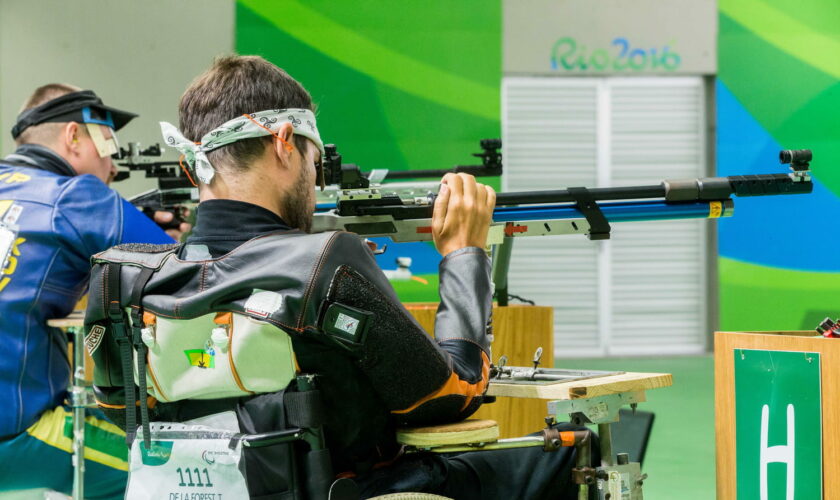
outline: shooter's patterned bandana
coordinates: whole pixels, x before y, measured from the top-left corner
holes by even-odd
[[[324,146],[318,131],[314,114],[308,109],[291,108],[269,110],[243,115],[228,121],[203,136],[198,144],[188,141],[176,127],[166,122],[160,122],[162,134],[167,144],[181,152],[190,168],[194,171],[200,181],[209,184],[215,172],[206,155],[207,152],[243,139],[276,134],[281,124],[290,123],[294,128],[294,134],[300,135],[313,141],[324,156]]]

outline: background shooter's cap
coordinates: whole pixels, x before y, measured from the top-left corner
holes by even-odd
[[[54,122],[68,122],[91,123],[105,125],[117,131],[139,115],[104,105],[101,99],[92,90],[83,90],[63,95],[33,108],[27,110],[21,113],[12,129],[12,136],[15,140],[26,128],[43,123]]]

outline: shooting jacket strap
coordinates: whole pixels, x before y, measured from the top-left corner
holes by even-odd
[[[610,225],[597,203],[588,189],[584,187],[573,187],[568,189],[569,194],[574,198],[578,208],[585,217],[590,226],[590,230],[588,236],[590,240],[605,240],[610,238]]]
[[[320,391],[316,390],[310,390],[306,391],[286,391],[284,395],[284,404],[289,426],[313,429],[321,427],[326,419],[326,409],[324,405]]]
[[[155,270],[143,266],[133,286],[129,304],[131,308],[132,340],[137,356],[136,363],[138,375],[138,381],[140,412],[144,443],[147,450],[150,446],[150,435],[147,399],[146,358],[148,349],[142,338],[142,330],[145,326],[143,320],[142,292]],[[132,410],[128,414],[134,414],[132,403]],[[126,406],[127,412],[130,407]]]
[[[109,263],[106,267],[107,283],[107,292],[105,296],[106,303],[102,304],[108,312],[108,316],[115,341],[119,344],[124,390],[124,395],[126,414],[126,443],[130,446],[136,431],[136,415],[133,409],[136,401],[134,390],[132,363],[132,356],[130,338],[127,331],[124,312],[121,306],[120,293],[120,281],[121,270],[118,264]]]

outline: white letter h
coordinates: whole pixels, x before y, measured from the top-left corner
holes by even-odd
[[[769,405],[763,405],[761,419],[760,452],[760,500],[768,500],[767,472],[769,463],[785,463],[787,467],[786,488],[786,500],[794,500],[795,444],[794,406],[788,403],[787,408],[787,444],[768,447],[769,421]]]

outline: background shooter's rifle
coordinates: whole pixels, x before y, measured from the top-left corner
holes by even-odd
[[[156,211],[167,211],[173,213],[173,220],[169,223],[163,225],[165,229],[178,229],[181,223],[187,219],[187,210],[198,203],[199,199],[197,190],[180,166],[180,162],[176,160],[162,161],[155,159],[162,156],[164,150],[156,143],[143,150],[138,142],[129,142],[126,149],[121,147],[119,152],[113,155],[118,164],[128,170],[119,171],[114,179],[115,183],[129,178],[131,171],[143,171],[146,178],[156,178],[158,182],[158,187],[138,194],[127,200],[152,219]]]
[[[488,241],[494,248],[494,262],[493,277],[500,305],[507,303],[507,275],[513,237],[576,234],[585,234],[592,240],[609,239],[610,223],[675,219],[727,217],[733,215],[734,205],[731,196],[756,196],[811,193],[813,187],[808,166],[813,156],[810,150],[785,150],[780,153],[780,162],[791,166],[792,173],[738,176],[662,181],[659,185],[607,188],[573,188],[558,190],[498,194]],[[341,165],[338,154],[325,157],[325,171],[338,172],[339,187],[334,202],[318,204],[313,223],[313,231],[346,230],[364,237],[387,237],[396,242],[427,241],[432,239],[431,220],[436,190],[410,196],[389,193],[384,185],[360,185],[354,181],[361,176],[356,165]]]

